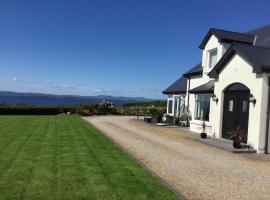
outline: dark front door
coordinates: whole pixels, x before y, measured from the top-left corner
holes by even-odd
[[[222,137],[224,138],[229,139],[231,135],[230,132],[238,127],[244,132],[245,136],[243,139],[243,142],[247,142],[248,127],[249,107],[249,92],[230,92],[230,91],[224,93],[224,97],[223,118],[223,124]]]

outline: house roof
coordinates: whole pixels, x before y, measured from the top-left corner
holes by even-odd
[[[199,48],[204,49],[205,46],[212,35],[214,35],[218,38],[219,42],[236,42],[249,44],[253,44],[255,37],[255,35],[251,33],[242,33],[229,31],[215,28],[211,28],[208,32],[199,46]]]
[[[246,32],[248,34],[255,35],[255,38],[254,45],[257,46],[270,47],[270,25],[267,25],[262,27]]]
[[[187,78],[191,76],[198,75],[202,75],[203,70],[202,67],[201,62],[193,67],[185,73],[184,73],[182,77],[181,77],[166,89],[161,93],[166,94],[181,94],[186,93],[187,83],[186,77]]]
[[[248,62],[250,63],[253,68],[253,72],[256,73],[261,73],[266,71],[270,71],[270,48],[248,45],[236,43],[233,43],[223,56],[218,62],[209,74],[209,77],[213,78],[217,78],[220,72],[231,57],[237,53],[239,55],[243,58]]]
[[[209,93],[213,93],[214,91],[214,86],[215,80],[211,80],[206,83],[190,90],[189,92],[192,94],[196,94]]]
[[[161,93],[165,94],[179,94],[186,93],[187,83],[187,81],[183,76],[180,78],[171,85]]]
[[[270,72],[270,24],[244,33],[242,33],[229,31],[215,28],[211,28],[206,35],[200,45],[199,48],[203,49],[212,35],[216,36],[220,42],[229,42],[233,44],[230,47],[218,62],[208,75],[211,78],[217,78],[220,72],[231,57],[237,53],[239,55],[252,65],[254,73]],[[163,92],[164,94],[181,93],[186,93],[186,79],[184,82],[183,78],[188,78],[195,75],[202,75],[203,69],[201,62],[188,71],[178,80],[165,90]],[[185,84],[183,88],[181,89],[180,85]],[[206,85],[202,85],[202,87],[206,87]]]
[[[194,75],[202,75],[203,70],[202,65],[202,63],[200,63],[196,65],[189,70],[185,73],[182,75],[186,78],[187,78]]]

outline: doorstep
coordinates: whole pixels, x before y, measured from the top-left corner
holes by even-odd
[[[244,149],[237,149],[233,148],[233,141],[231,140],[220,138],[214,138],[209,136],[208,135],[206,139],[202,139],[200,136],[200,133],[194,132],[189,130],[189,127],[185,127],[177,125],[167,125],[163,126],[158,126],[160,127],[169,128],[173,128],[178,130],[182,133],[189,137],[191,139],[210,146],[227,151],[232,153],[239,154],[252,154],[257,153],[256,150],[252,149],[242,148]],[[145,123],[145,121],[141,120],[136,120],[142,122],[143,122],[146,124],[152,125],[153,126],[157,126],[156,124],[150,123]]]
[[[238,154],[245,153],[256,153],[256,150],[249,148],[251,149],[246,148],[238,149],[233,148],[233,141],[231,140],[220,138],[212,138],[208,136],[208,138],[204,139],[200,138],[200,136],[197,132],[198,136],[196,139],[194,138],[196,140],[200,142],[214,147],[228,151],[234,153]]]

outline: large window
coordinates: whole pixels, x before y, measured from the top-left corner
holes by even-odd
[[[170,99],[168,101],[168,112],[167,110],[168,114],[172,114],[173,106],[173,101],[174,100]]]
[[[195,118],[196,120],[209,121],[210,102],[211,95],[209,94],[198,94],[200,95],[195,95]]]
[[[210,69],[214,67],[216,65],[217,61],[217,49],[210,51],[209,54],[209,67]]]

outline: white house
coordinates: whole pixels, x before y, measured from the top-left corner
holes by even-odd
[[[184,104],[189,110],[191,115],[190,126],[190,130],[197,132],[202,132],[202,122],[205,121],[207,126],[207,133],[215,137],[229,139],[230,135],[228,132],[239,127],[246,135],[245,142],[257,150],[257,153],[269,153],[269,142],[270,138],[269,133],[270,87],[270,25],[244,33],[235,32],[211,28],[208,32],[199,46],[202,51],[202,58],[201,62],[182,75],[180,79],[167,88],[163,93],[168,95],[167,106],[167,114],[177,117],[181,115],[181,105]]]

